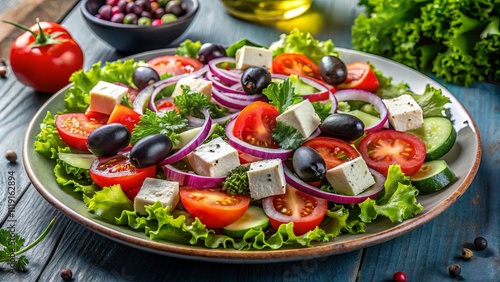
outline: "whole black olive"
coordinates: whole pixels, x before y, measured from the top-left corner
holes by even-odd
[[[321,60],[319,66],[319,71],[322,78],[329,84],[333,85],[337,85],[341,84],[346,80],[348,72],[346,67],[344,63],[338,58],[334,56],[324,56]]]
[[[303,181],[310,182],[318,181],[322,180],[325,176],[326,172],[326,164],[323,158],[317,151],[310,147],[302,146],[295,151],[293,155],[292,164],[295,172]]]
[[[140,66],[134,70],[132,78],[133,82],[137,87],[140,91],[141,90],[150,85],[160,80],[159,73],[158,75],[157,71],[152,68],[145,66]]]
[[[255,66],[249,68],[244,71],[241,77],[241,81],[242,87],[245,92],[250,95],[255,94],[259,94],[271,83],[272,79],[270,72],[266,68]]]
[[[170,153],[172,149],[172,143],[169,137],[162,134],[155,134],[143,138],[136,142],[133,146],[130,152],[129,156],[131,164],[138,168],[143,168],[155,165],[164,160]]]
[[[222,45],[214,43],[204,43],[200,48],[198,52],[198,60],[204,64],[206,64],[211,60],[216,58],[225,57],[227,56],[225,49]]]
[[[343,140],[348,142],[353,141],[360,137],[364,134],[364,123],[357,117],[353,115],[341,113],[337,113],[329,116],[324,120],[320,126],[321,133],[325,135]]]
[[[96,156],[112,156],[116,154],[121,150],[128,146],[130,141],[131,135],[127,127],[121,124],[117,123],[109,123],[111,124],[104,125],[97,128],[92,132],[89,135],[87,139],[87,146],[89,150]]]

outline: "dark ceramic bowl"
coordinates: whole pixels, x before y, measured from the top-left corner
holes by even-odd
[[[177,38],[188,28],[195,16],[198,10],[199,4],[198,0],[183,0],[187,7],[187,13],[179,18],[174,22],[169,23],[156,26],[144,26],[120,24],[96,18],[95,15],[100,7],[107,1],[105,0],[83,0],[80,9],[85,21],[94,33],[104,41],[118,51],[127,52],[139,52],[156,49],[163,48]]]

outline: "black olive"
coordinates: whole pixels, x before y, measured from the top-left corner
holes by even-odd
[[[246,93],[250,95],[255,94],[259,94],[271,83],[272,79],[270,72],[266,68],[255,66],[249,68],[244,71],[241,77],[241,81],[242,87]]]
[[[319,66],[319,70],[320,74],[324,81],[325,81],[329,84],[333,85],[337,85],[341,84],[346,80],[348,72],[346,67],[344,63],[338,58],[334,56],[324,56],[321,60]]]
[[[325,135],[343,140],[348,142],[353,141],[360,137],[364,134],[364,123],[357,117],[349,114],[337,113],[329,116],[324,120],[320,126],[321,133]]]
[[[480,251],[486,249],[488,244],[487,240],[483,237],[476,237],[474,241],[474,249]]]
[[[109,123],[111,124],[104,125],[97,128],[92,132],[89,135],[87,139],[87,147],[94,155],[99,156],[111,156],[116,155],[119,151],[123,149],[129,145],[131,135],[127,127],[121,124],[117,123]]]
[[[198,52],[198,60],[204,64],[206,64],[211,60],[217,58],[224,57],[228,56],[226,54],[225,48],[221,45],[214,43],[204,43],[200,48]]]
[[[160,80],[160,77],[156,70],[152,68],[145,66],[140,66],[134,70],[132,78],[133,82],[137,87],[140,91],[141,90],[150,85]]]
[[[323,158],[317,151],[310,147],[302,146],[295,151],[293,155],[292,164],[295,172],[303,181],[310,182],[318,181],[322,180],[325,176],[326,172],[326,164]]]
[[[131,164],[138,168],[143,168],[155,165],[159,163],[165,159],[170,153],[172,149],[172,143],[169,137],[162,134],[155,134],[143,138],[136,142],[133,146],[130,152],[129,158]]]

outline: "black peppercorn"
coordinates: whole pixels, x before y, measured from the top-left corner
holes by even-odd
[[[452,278],[454,278],[458,276],[460,276],[461,272],[461,268],[460,265],[456,264],[452,264],[449,268],[449,273]]]
[[[60,274],[62,279],[66,281],[69,280],[71,280],[73,276],[73,274],[71,270],[72,269],[67,268],[63,268],[62,270],[61,268]]]
[[[6,159],[10,162],[12,162],[12,163],[17,161],[17,155],[15,151],[11,150],[7,150],[4,155]]]
[[[482,237],[476,237],[474,241],[474,249],[480,251],[486,249],[488,244],[486,239]]]

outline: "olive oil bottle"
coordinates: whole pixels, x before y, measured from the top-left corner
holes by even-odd
[[[221,0],[227,11],[232,15],[250,21],[258,21],[265,22],[290,19],[299,16],[308,10],[312,4],[312,0]]]

